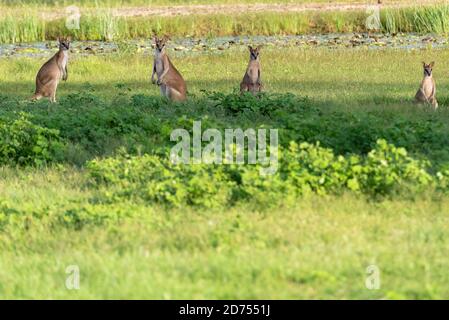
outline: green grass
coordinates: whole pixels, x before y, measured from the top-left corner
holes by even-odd
[[[24,7],[20,9],[5,9],[0,15],[0,43],[7,43],[41,41],[49,39],[55,39],[62,34],[70,35],[79,40],[121,40],[141,38],[150,38],[154,33],[168,34],[174,37],[195,36],[195,37],[237,35],[276,35],[341,32],[365,32],[367,15],[365,11],[279,13],[267,12],[235,14],[231,16],[227,14],[193,15],[169,17],[126,17],[114,16],[110,10],[92,10],[82,15],[79,30],[67,30],[64,19],[48,20],[41,17],[42,9]],[[449,32],[449,5],[421,6],[405,8],[389,8],[381,11],[382,31],[390,33],[407,32],[446,34]]]
[[[309,97],[329,107],[363,107],[376,106],[398,108],[404,103],[403,112],[414,110],[404,104],[412,100],[422,78],[422,61],[435,61],[434,76],[438,85],[438,97],[443,106],[448,105],[449,80],[447,76],[447,63],[449,56],[448,50],[340,50],[285,48],[267,46],[262,49],[261,56],[265,86],[269,92],[292,93]],[[72,55],[70,65],[70,81],[61,84],[57,95],[63,96],[71,92],[91,88],[99,97],[112,98],[124,90],[115,86],[121,83],[133,93],[157,94],[159,89],[148,82],[152,65],[152,57],[139,54],[134,55],[82,56]],[[248,48],[240,47],[220,52],[200,54],[196,53],[177,53],[169,49],[170,56],[187,81],[189,93],[198,95],[203,90],[224,92],[229,93],[238,87],[248,62]],[[0,85],[2,94],[24,99],[30,96],[34,89],[34,76],[47,58],[0,58]]]
[[[419,51],[321,50],[279,49],[264,47],[262,51],[263,78],[267,91],[308,96],[304,107],[292,112],[283,112],[282,107],[266,115],[248,111],[229,114],[201,95],[201,90],[230,93],[238,87],[247,63],[247,49],[239,48],[214,54],[169,54],[187,81],[190,101],[181,105],[172,105],[155,98],[159,89],[149,84],[151,58],[139,55],[72,56],[69,68],[69,82],[61,84],[58,94],[60,103],[53,106],[44,101],[35,104],[25,101],[32,94],[35,74],[45,59],[25,58],[0,58],[0,119],[18,118],[20,112],[26,112],[35,124],[58,129],[71,149],[60,162],[46,167],[1,167],[0,175],[0,298],[159,298],[163,299],[202,298],[314,298],[423,299],[448,297],[448,197],[430,188],[425,193],[373,198],[345,192],[339,195],[303,196],[293,203],[280,200],[275,206],[263,208],[255,200],[238,206],[207,209],[190,206],[170,209],[139,199],[103,199],[104,193],[92,179],[84,164],[94,157],[115,157],[123,147],[130,153],[153,152],[168,144],[167,135],[174,127],[188,125],[192,119],[201,119],[210,127],[281,127],[281,144],[291,141],[317,141],[341,154],[349,152],[365,155],[378,137],[407,148],[414,157],[430,159],[433,165],[443,168],[448,166],[449,80],[446,73],[447,50]],[[435,75],[441,109],[435,113],[410,104],[422,76],[421,60],[436,60]],[[381,290],[369,290],[365,287],[366,267],[376,264],[381,272]],[[79,265],[81,289],[73,292],[65,288],[67,265]],[[133,104],[137,94],[153,103]]]
[[[56,219],[29,218],[26,229],[21,224],[0,233],[0,297],[8,298],[90,299],[94,298],[125,299],[141,298],[148,299],[270,299],[325,299],[375,299],[386,298],[434,299],[446,297],[448,293],[447,256],[447,200],[436,201],[424,198],[411,201],[392,200],[374,203],[351,196],[303,199],[293,208],[274,210],[263,212],[242,208],[227,210],[206,211],[187,209],[170,211],[127,203],[103,206],[101,210],[130,216],[112,224],[75,230],[64,226]],[[72,171],[66,172],[63,180],[57,170],[21,172],[2,171],[1,198],[17,199],[13,207],[29,217],[42,208],[52,218],[66,208],[87,204],[88,191],[78,188],[82,174]],[[65,270],[68,265],[78,265],[80,269],[80,291],[72,291],[65,289]],[[381,270],[381,290],[369,290],[365,288],[366,268],[374,263]]]

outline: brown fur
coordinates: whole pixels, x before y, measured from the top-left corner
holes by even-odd
[[[161,39],[155,37],[155,44],[156,44],[154,61],[151,79],[152,83],[156,83],[160,86],[161,94],[162,95],[173,101],[182,101],[186,100],[186,93],[187,91],[186,84],[182,76],[172,63],[165,51],[165,47],[167,39],[165,37]],[[158,77],[157,83],[154,78],[156,73]]]
[[[51,102],[56,102],[56,92],[60,79],[66,81],[68,77],[68,70],[67,66],[68,62],[68,54],[70,39],[63,39],[59,38],[59,51],[48,61],[41,67],[37,75],[36,80],[36,88],[35,93],[32,98],[32,100],[38,100],[44,97],[48,97]]]
[[[426,103],[432,105],[434,109],[438,109],[438,103],[436,97],[436,84],[432,74],[433,68],[435,64],[434,62],[427,64],[423,62],[424,73],[424,77],[418,90],[415,96],[416,103]]]
[[[254,48],[249,45],[250,58],[246,72],[240,85],[240,93],[246,92],[250,92],[254,95],[262,91],[263,86],[261,80],[261,67],[260,60],[259,56],[261,47]]]

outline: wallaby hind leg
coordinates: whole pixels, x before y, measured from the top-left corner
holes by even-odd
[[[170,100],[180,102],[185,100],[186,99],[184,95],[178,91],[172,88],[167,88],[167,96]]]
[[[59,82],[55,81],[54,82],[50,84],[50,91],[51,93],[49,98],[51,103],[56,103],[56,94],[58,83]]]

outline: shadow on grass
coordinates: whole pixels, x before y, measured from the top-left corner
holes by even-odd
[[[363,153],[369,151],[376,139],[388,137],[391,142],[425,154],[432,154],[436,158],[442,146],[449,144],[449,109],[444,107],[449,103],[447,96],[439,97],[441,108],[435,113],[429,108],[412,104],[414,91],[409,84],[402,84],[392,88],[391,83],[360,83],[356,81],[336,83],[330,81],[313,83],[297,82],[267,81],[265,90],[269,93],[283,93],[292,92],[298,96],[308,96],[307,105],[314,112],[309,112],[305,109],[299,109],[291,113],[283,112],[282,106],[267,117],[254,111],[228,114],[219,110],[203,99],[202,89],[227,93],[236,91],[238,83],[228,79],[220,79],[212,82],[188,81],[191,102],[178,105],[161,101],[157,108],[145,107],[145,100],[156,101],[160,98],[159,89],[148,81],[119,81],[115,83],[88,83],[72,82],[62,83],[58,92],[58,99],[71,109],[60,108],[60,104],[52,105],[45,101],[34,103],[26,102],[34,90],[32,82],[4,82],[0,84],[0,116],[15,116],[19,110],[30,113],[39,125],[60,130],[61,135],[71,143],[65,159],[71,163],[79,164],[98,156],[108,156],[123,148],[132,153],[151,152],[170,145],[169,133],[172,128],[190,128],[194,119],[202,119],[205,127],[220,128],[240,128],[275,127],[282,130],[281,142],[286,144],[290,141],[322,142],[323,146],[329,147],[342,154],[350,152]],[[134,105],[131,97],[141,94],[144,100],[142,107]],[[82,99],[84,94],[93,98],[86,101]],[[75,98],[68,96],[75,93]],[[443,158],[449,158],[445,153]]]
[[[266,80],[265,85],[265,91],[271,93],[291,93],[301,96],[307,96],[317,102],[325,102],[331,105],[339,106],[374,105],[389,105],[408,104],[412,102],[419,83],[413,84],[397,84],[372,82],[344,81],[331,81],[307,82],[300,80],[296,81],[284,81],[278,80],[274,81]],[[61,82],[58,89],[58,97],[71,93],[87,91],[104,98],[112,98],[117,95],[123,94],[132,95],[136,93],[159,95],[159,88],[148,81],[121,81],[104,83],[76,82],[71,82],[70,77],[67,83]],[[187,80],[188,91],[191,96],[201,96],[201,90],[230,93],[238,90],[240,80],[224,79],[218,79],[213,81]],[[34,79],[27,82],[0,82],[0,94],[4,96],[17,97],[24,100],[32,96],[34,92]],[[442,106],[449,105],[449,98],[444,94],[445,90],[442,88],[437,96]]]

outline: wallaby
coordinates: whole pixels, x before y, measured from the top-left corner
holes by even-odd
[[[436,97],[436,86],[435,81],[432,74],[433,68],[435,64],[434,62],[427,64],[423,61],[424,77],[421,83],[420,87],[415,96],[416,102],[421,103],[427,103],[432,105],[435,110],[438,108],[438,103]]]
[[[259,56],[261,47],[254,48],[251,46],[249,46],[250,58],[248,66],[246,72],[240,85],[240,91],[241,93],[250,91],[254,95],[255,95],[262,90],[263,86],[261,82],[261,67],[260,60]]]
[[[48,97],[52,103],[56,102],[56,92],[58,84],[61,79],[65,81],[68,79],[68,53],[70,46],[70,38],[62,39],[64,38],[58,38],[59,44],[59,51],[48,61],[42,66],[37,75],[36,80],[36,88],[35,93],[32,98],[34,100],[38,100],[44,97]]]
[[[182,76],[172,63],[169,58],[166,52],[166,45],[167,39],[166,37],[162,38],[155,37],[155,53],[154,62],[151,79],[152,83],[160,86],[160,90],[162,95],[173,101],[182,101],[186,100],[186,90],[187,92],[186,84]],[[158,79],[156,83],[154,75],[157,74]]]

